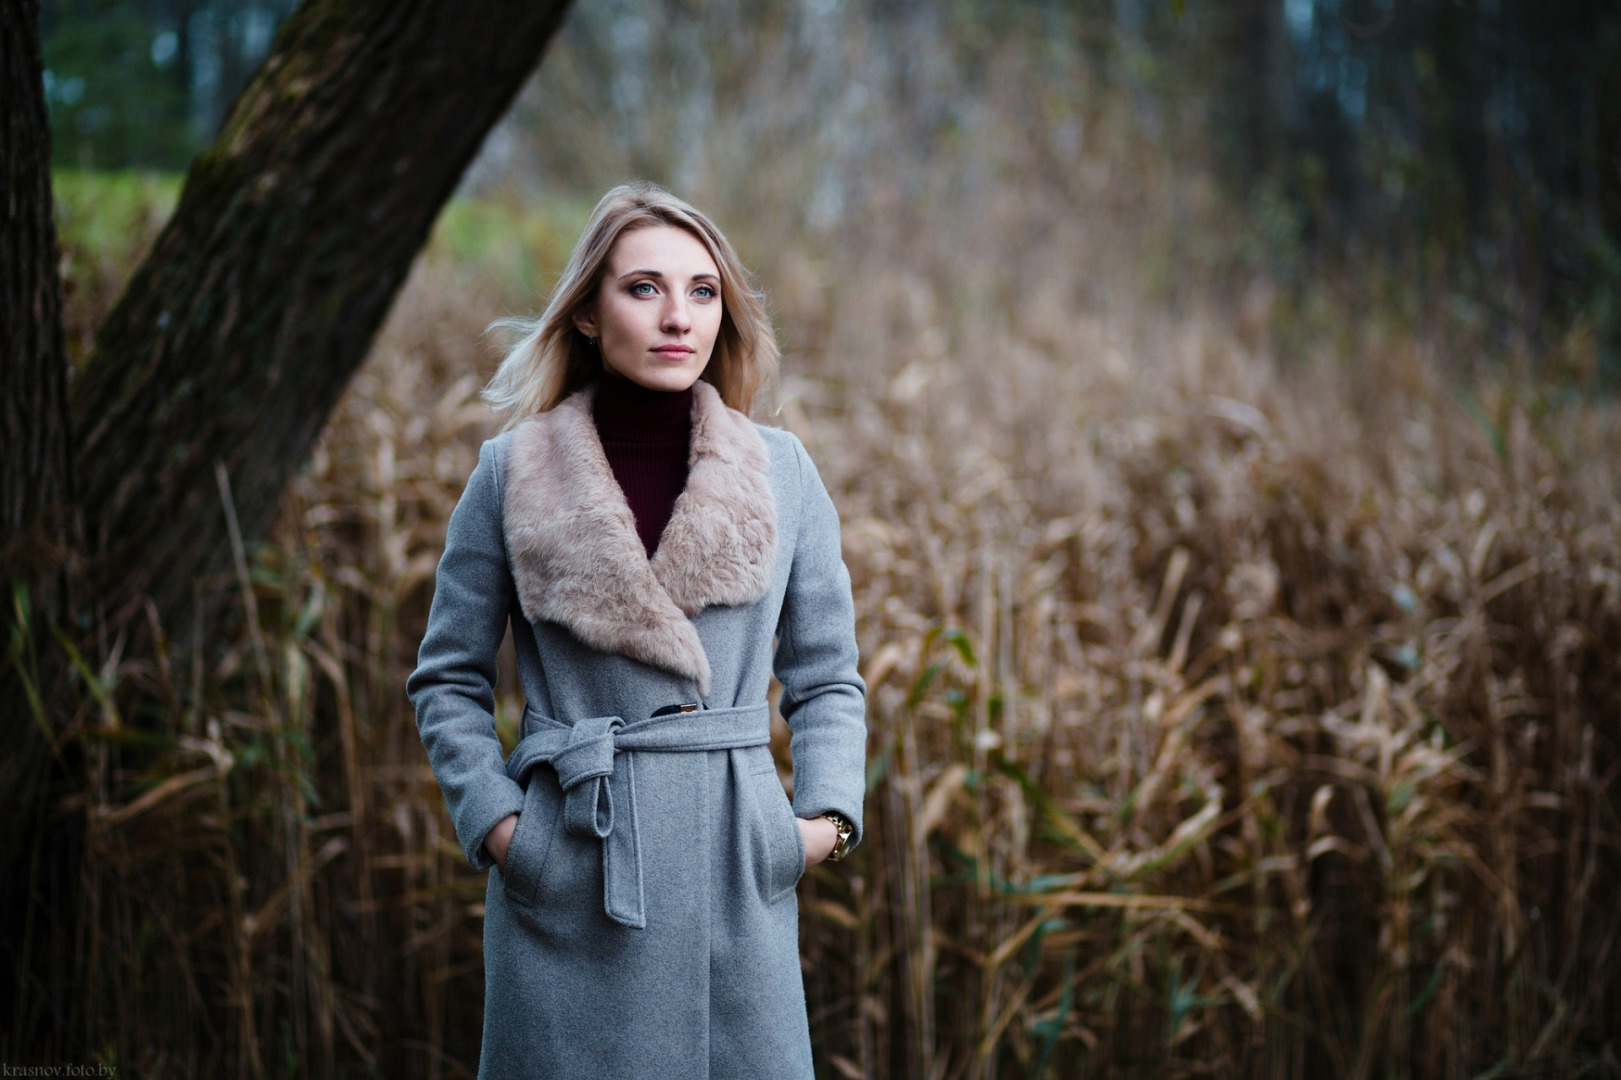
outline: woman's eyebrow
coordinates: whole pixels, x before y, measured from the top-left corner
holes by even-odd
[[[650,269],[632,269],[618,276],[617,280],[622,280],[629,277],[638,276],[657,278],[662,280],[665,276],[661,271]],[[719,280],[717,274],[708,272],[700,272],[691,276],[691,280]]]

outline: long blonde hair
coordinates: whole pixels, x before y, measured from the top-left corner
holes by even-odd
[[[639,181],[616,186],[602,197],[573,250],[543,312],[538,317],[499,319],[490,329],[508,331],[515,338],[482,396],[510,428],[530,415],[552,409],[572,393],[595,380],[601,371],[601,355],[574,323],[574,316],[595,301],[615,241],[628,230],[663,225],[679,227],[702,242],[719,270],[723,315],[713,354],[701,378],[715,386],[725,404],[748,415],[762,392],[774,383],[779,365],[779,349],[762,294],[756,289],[731,244],[707,216],[656,185]]]

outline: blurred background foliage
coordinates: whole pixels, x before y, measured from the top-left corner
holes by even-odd
[[[56,163],[87,169],[148,169],[178,171],[211,142],[232,100],[267,53],[280,22],[296,5],[296,0],[143,0],[49,0],[40,6],[46,89]]]
[[[459,854],[404,697],[451,508],[493,424],[476,396],[496,357],[482,332],[500,314],[535,311],[598,194],[630,174],[660,180],[713,213],[761,278],[785,345],[786,373],[770,418],[803,436],[841,510],[870,706],[868,842],[801,884],[803,960],[820,1076],[849,1078],[1621,1076],[1621,672],[1621,424],[1606,386],[1617,376],[1618,14],[1613,4],[1347,0],[905,3],[889,0],[580,0],[529,87],[483,148],[266,539],[202,587],[242,596],[242,610],[148,656],[94,657],[76,729],[89,748],[83,1044],[130,1075],[463,1076],[478,1060],[483,880]],[[175,201],[178,168],[208,134],[280,8],[46,4],[69,349],[78,357]],[[519,709],[506,656],[496,725],[509,733]]]
[[[1552,378],[1611,385],[1621,371],[1621,12],[1605,0],[1541,3],[1441,0],[1014,0],[1008,3],[685,0],[600,0],[580,4],[521,107],[493,139],[470,184],[584,201],[625,175],[644,175],[688,192],[730,185],[762,202],[761,173],[793,172],[799,224],[822,230],[859,217],[861,204],[877,196],[870,158],[879,148],[905,189],[973,171],[980,99],[1002,63],[1028,66],[1037,94],[1017,121],[1039,130],[1060,160],[1094,138],[1104,102],[1125,98],[1135,134],[1213,178],[1236,226],[1213,244],[1176,244],[1149,284],[1173,295],[1193,275],[1262,274],[1298,302],[1305,284],[1332,275],[1354,288],[1349,303],[1503,352],[1535,350]],[[263,56],[293,0],[46,0],[43,29],[55,157],[62,167],[178,170],[212,138],[231,99]],[[814,168],[788,168],[782,157],[812,151]],[[1195,206],[1175,227],[1210,224]]]

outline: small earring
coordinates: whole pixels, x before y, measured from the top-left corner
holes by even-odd
[[[598,345],[598,340],[596,337],[588,336],[587,339],[589,346],[594,348]]]

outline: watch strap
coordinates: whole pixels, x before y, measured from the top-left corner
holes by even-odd
[[[853,825],[845,816],[838,812],[829,810],[818,816],[827,820],[836,827],[838,835],[834,848],[828,857],[828,862],[836,862],[841,860],[848,854],[854,831]]]

